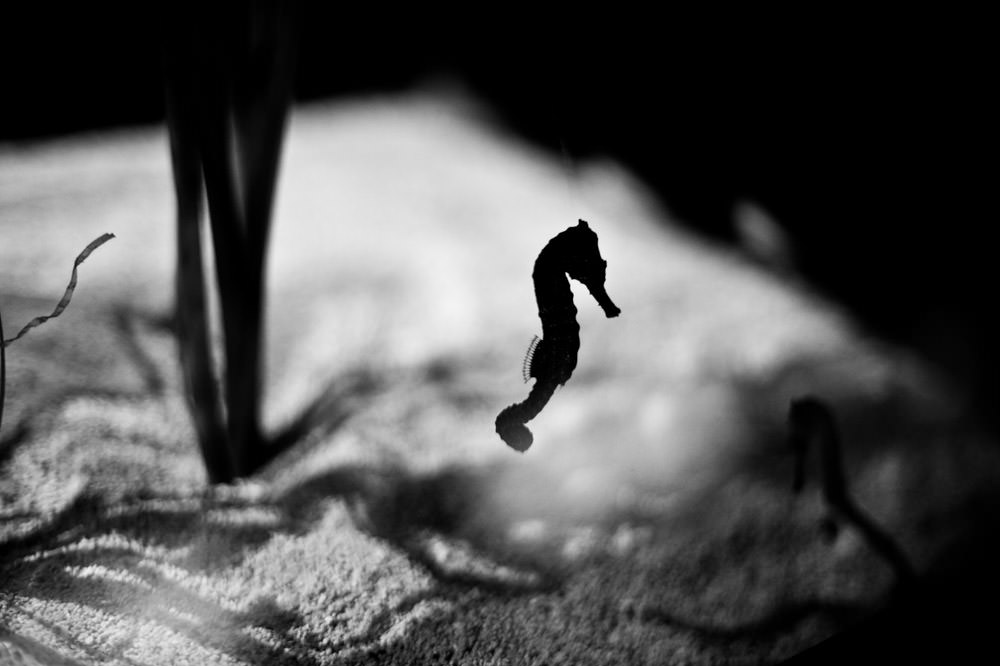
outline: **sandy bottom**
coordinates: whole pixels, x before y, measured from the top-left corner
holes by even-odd
[[[893,582],[892,572],[851,528],[823,538],[824,511],[815,490],[794,498],[783,424],[789,399],[808,392],[826,397],[841,416],[851,488],[860,504],[895,536],[919,570],[976,522],[975,508],[1000,470],[998,456],[953,414],[946,389],[906,356],[862,337],[842,314],[808,293],[680,231],[631,174],[611,162],[566,163],[506,136],[467,101],[417,95],[299,108],[287,144],[271,257],[266,419],[270,433],[294,436],[296,445],[255,479],[229,487],[207,487],[180,390],[170,318],[174,250],[170,175],[163,129],[122,132],[0,150],[0,304],[8,334],[55,305],[77,251],[104,231],[118,235],[82,265],[78,292],[66,313],[8,347],[7,399],[0,453],[0,650],[44,650],[89,664],[607,664],[770,663],[793,654],[878,609]],[[535,256],[547,240],[582,217],[597,231],[608,266],[608,291],[624,314],[608,321],[583,288],[576,290],[582,345],[577,373],[533,423],[535,446],[523,456],[506,448],[492,429],[496,413],[528,392],[520,377],[522,354],[539,329],[530,276]]]

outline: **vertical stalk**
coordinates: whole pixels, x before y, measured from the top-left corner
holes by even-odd
[[[5,345],[2,321],[2,313],[0,313],[0,432],[2,432],[3,413],[4,409],[5,395]]]

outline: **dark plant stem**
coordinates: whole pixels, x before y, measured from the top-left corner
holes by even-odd
[[[832,410],[821,400],[810,395],[793,401],[789,411],[790,441],[796,457],[793,491],[800,492],[805,482],[805,458],[810,447],[814,442],[819,451],[821,485],[824,502],[833,514],[856,528],[872,549],[890,565],[897,576],[898,588],[909,589],[916,578],[915,571],[904,551],[892,536],[861,509],[848,492],[846,476],[844,472],[839,431]]]
[[[6,345],[4,338],[2,319],[2,313],[0,313],[0,432],[2,432],[3,413],[5,400],[5,385],[6,381],[5,370],[5,349]]]

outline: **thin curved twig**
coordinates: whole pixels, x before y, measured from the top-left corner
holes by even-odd
[[[51,314],[37,317],[28,322],[12,339],[2,341],[4,346],[11,344],[22,337],[30,330],[47,321],[60,315],[68,305],[71,299],[77,283],[77,269],[93,251],[115,236],[111,233],[106,233],[87,245],[75,259],[70,281],[62,297]]]
[[[0,317],[0,429],[2,429],[3,413],[6,381],[5,370],[5,348],[22,337],[30,330],[51,319],[59,316],[69,304],[76,287],[78,275],[78,268],[89,256],[93,251],[115,236],[111,233],[105,233],[90,243],[79,253],[74,262],[70,280],[61,299],[50,314],[36,317],[30,321],[10,340],[4,338],[2,323],[2,317]]]

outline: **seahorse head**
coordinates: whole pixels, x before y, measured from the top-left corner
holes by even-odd
[[[570,277],[585,285],[609,318],[618,316],[621,311],[611,300],[605,289],[606,271],[607,263],[600,254],[597,235],[584,220],[580,219],[577,225],[568,229],[560,235],[565,243],[564,254],[566,261],[565,270]]]

